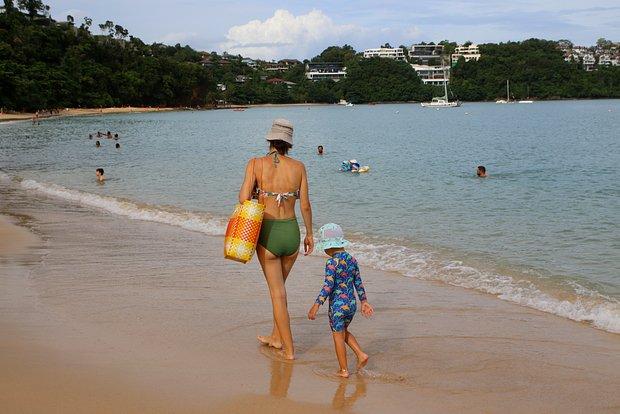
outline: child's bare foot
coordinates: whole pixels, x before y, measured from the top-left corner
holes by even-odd
[[[367,354],[363,353],[362,352],[361,356],[358,356],[358,360],[357,369],[358,371],[364,367],[365,367],[368,361],[369,357]]]
[[[288,351],[281,349],[277,351],[276,350],[276,355],[286,360],[294,360],[294,354],[286,352]]]
[[[341,369],[335,374],[338,376],[344,378],[349,378],[349,373],[347,369]]]
[[[257,336],[258,341],[263,345],[272,347],[277,349],[281,349],[283,344],[279,341],[274,340],[272,336]]]

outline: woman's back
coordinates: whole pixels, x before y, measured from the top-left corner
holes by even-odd
[[[265,218],[279,219],[283,219],[295,217],[295,200],[299,198],[304,172],[304,164],[287,156],[278,154],[276,159],[272,154],[267,156],[256,159],[254,172],[256,181],[260,190],[259,197],[259,201],[265,205]]]

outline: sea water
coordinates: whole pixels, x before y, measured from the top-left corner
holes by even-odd
[[[37,125],[27,122],[0,125],[0,178],[30,191],[44,193],[136,219],[156,221],[215,235],[223,235],[226,219],[235,204],[247,159],[267,153],[264,137],[274,118],[285,117],[295,124],[295,145],[291,155],[307,165],[315,228],[328,221],[342,224],[362,265],[393,271],[407,277],[436,280],[489,293],[506,300],[581,321],[612,332],[620,332],[620,100],[600,100],[501,105],[490,103],[468,103],[459,108],[436,110],[415,105],[303,106],[207,111],[164,112],[49,119]],[[372,169],[367,174],[339,173],[341,161],[354,158]],[[119,141],[87,136],[109,131],[120,134]],[[108,179],[103,185],[95,181],[95,168],[104,168]],[[476,165],[486,165],[489,178],[476,178]],[[323,157],[316,154],[318,144],[326,147]]]

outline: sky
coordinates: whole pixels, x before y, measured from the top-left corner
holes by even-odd
[[[65,20],[67,15],[73,15],[77,24],[86,16],[93,19],[93,32],[99,32],[97,24],[110,20],[122,26],[147,43],[160,42],[173,45],[179,43],[203,51],[227,52],[260,59],[311,58],[330,45],[350,44],[358,51],[388,43],[395,46],[448,39],[461,43],[468,41],[479,43],[516,41],[534,37],[552,40],[568,39],[579,45],[592,45],[601,37],[620,42],[620,0],[614,0],[500,0],[408,0],[356,0],[312,1],[290,0],[254,0],[246,1],[228,0],[44,0],[51,8],[52,16],[57,20]]]

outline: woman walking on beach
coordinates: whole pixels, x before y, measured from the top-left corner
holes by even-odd
[[[294,359],[294,349],[287,304],[285,282],[299,254],[300,236],[299,226],[295,214],[296,199],[300,199],[300,205],[306,231],[304,242],[304,254],[310,254],[314,246],[312,226],[312,212],[308,194],[307,176],[304,164],[288,156],[288,151],[293,147],[293,125],[285,119],[276,119],[266,138],[269,143],[269,151],[265,157],[251,159],[247,164],[244,181],[239,194],[239,199],[241,203],[252,198],[256,194],[260,202],[266,205],[263,222],[256,252],[268,285],[272,303],[274,322],[272,333],[268,336],[259,336],[258,340],[263,344],[278,348],[280,355],[287,359]]]

